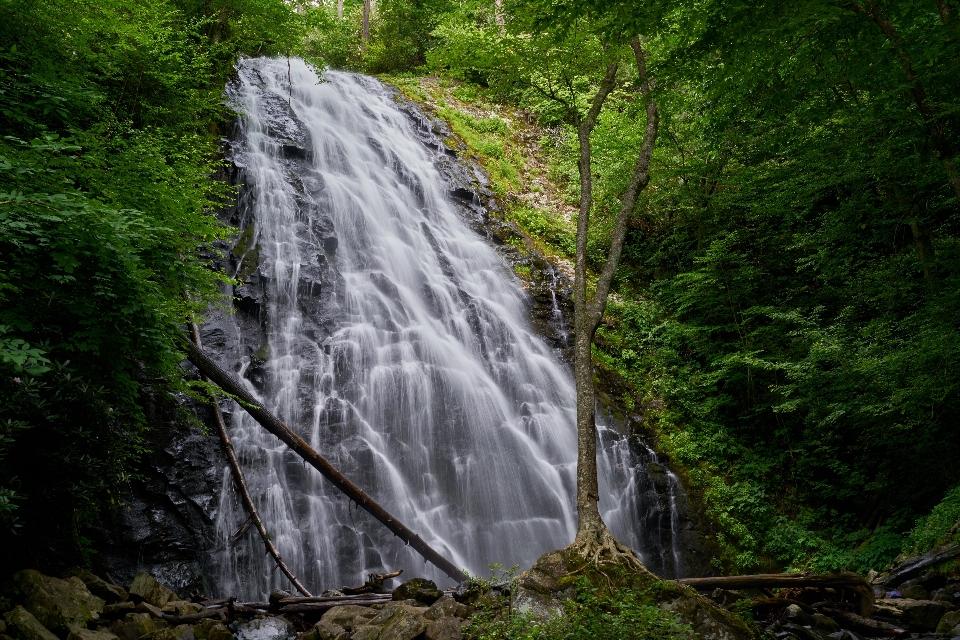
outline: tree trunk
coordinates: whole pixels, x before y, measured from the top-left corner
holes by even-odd
[[[634,37],[630,44],[634,51],[641,83],[641,93],[647,101],[647,122],[640,151],[627,189],[624,193],[613,231],[609,253],[592,299],[587,297],[586,276],[586,254],[590,212],[592,207],[591,136],[604,102],[616,85],[617,64],[610,65],[585,118],[577,124],[580,155],[578,164],[581,188],[578,219],[574,290],[575,376],[577,399],[578,459],[577,477],[578,543],[587,543],[609,533],[598,509],[599,496],[597,470],[594,373],[591,349],[595,333],[603,316],[611,286],[618,266],[630,218],[635,208],[637,196],[649,182],[649,168],[658,131],[659,115],[657,106],[650,95],[653,84],[646,71],[644,52],[638,39]]]
[[[343,19],[344,15],[344,0],[337,0],[337,15],[339,19]]]
[[[233,396],[238,402],[258,423],[288,446],[301,458],[316,469],[349,498],[379,521],[398,537],[413,548],[427,561],[431,562],[447,575],[459,583],[466,579],[466,575],[451,562],[442,556],[411,530],[400,522],[338,471],[324,458],[276,417],[258,404],[257,400],[207,356],[204,352],[187,339],[183,344],[191,362],[215,384]]]
[[[366,54],[369,38],[369,29],[371,10],[371,0],[363,0],[362,17],[361,46],[361,51]]]
[[[498,27],[501,37],[504,33],[505,27],[505,16],[503,10],[503,0],[495,0],[494,4],[495,6],[495,22]]]

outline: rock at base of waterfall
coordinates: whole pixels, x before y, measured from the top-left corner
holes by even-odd
[[[67,632],[71,625],[85,626],[89,622],[98,618],[105,605],[104,600],[91,594],[81,579],[77,577],[70,577],[65,580],[43,575],[34,570],[23,570],[14,575],[14,580],[23,595],[23,606],[46,628],[55,632]]]
[[[321,620],[314,625],[310,630],[299,637],[299,640],[334,640],[347,632],[342,626],[327,621]]]
[[[5,614],[5,621],[8,628],[23,640],[58,640],[56,636],[41,624],[31,613],[21,606],[17,606],[11,611]]]
[[[393,591],[393,600],[398,601],[412,599],[429,606],[441,598],[443,594],[437,587],[433,581],[420,578],[415,578],[403,583]]]
[[[295,629],[288,620],[278,617],[265,617],[243,622],[236,622],[230,625],[237,640],[294,640],[297,635]]]
[[[356,605],[342,605],[332,608],[324,613],[321,618],[321,622],[325,622],[342,627],[349,631],[367,623],[368,621],[376,616],[378,612],[369,608]]]
[[[428,640],[462,640],[462,631],[463,621],[455,617],[445,617],[440,619],[432,621],[426,627],[425,635]]]
[[[444,595],[431,606],[423,616],[428,620],[437,620],[448,617],[454,617],[464,619],[468,618],[474,613],[474,608],[468,605],[460,603],[448,595]]]
[[[71,628],[70,634],[67,636],[67,640],[117,640],[117,636],[107,630],[91,630],[76,626]]]
[[[132,584],[130,588],[130,596],[148,603],[156,607],[162,607],[171,601],[180,600],[176,593],[160,584],[154,577],[144,571],[140,571],[135,576]]]
[[[60,577],[66,579],[72,577],[77,577],[84,583],[89,591],[94,595],[102,599],[109,604],[113,604],[126,601],[128,599],[128,595],[125,589],[117,585],[108,582],[97,576],[90,571],[79,567],[72,567],[64,572]]]
[[[750,628],[739,618],[689,587],[670,581],[661,580],[646,570],[630,566],[622,566],[630,586],[655,595],[650,597],[650,604],[675,615],[679,622],[691,625],[698,638],[705,640],[751,640],[754,635]],[[521,611],[518,605],[526,606],[527,612],[538,616],[538,606],[543,618],[559,615],[563,610],[563,603],[576,595],[575,584],[578,579],[587,578],[599,587],[606,586],[610,580],[569,548],[547,553],[540,557],[531,568],[517,577],[512,592],[512,603],[514,611]]]
[[[195,640],[233,640],[234,636],[231,632],[222,622],[210,619],[206,619],[193,626]]]

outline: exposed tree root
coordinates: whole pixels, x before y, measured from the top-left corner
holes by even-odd
[[[641,572],[648,573],[646,569],[633,550],[619,542],[606,527],[601,525],[600,527],[579,532],[576,538],[569,548],[573,552],[588,562],[587,566],[594,566],[601,571],[604,566],[614,567],[619,566]]]

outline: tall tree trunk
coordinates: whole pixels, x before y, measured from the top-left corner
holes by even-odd
[[[503,35],[505,28],[505,17],[503,9],[503,0],[495,0],[494,4],[495,6],[495,22],[499,29],[501,36]]]
[[[337,14],[339,19],[343,19],[344,15],[344,0],[337,0]]]
[[[366,53],[369,39],[369,29],[371,10],[371,0],[363,0],[362,17],[361,48],[362,53]]]
[[[612,538],[599,512],[599,502],[596,439],[594,374],[591,348],[594,336],[602,318],[625,240],[629,220],[635,208],[637,197],[649,182],[649,168],[658,130],[659,114],[656,102],[651,99],[652,82],[647,73],[644,54],[639,40],[635,38],[630,43],[634,51],[641,83],[641,93],[647,101],[646,116],[647,121],[642,143],[629,184],[623,195],[613,231],[609,253],[592,298],[587,297],[586,270],[586,255],[590,212],[592,207],[591,134],[596,125],[603,104],[616,85],[617,64],[610,64],[587,114],[577,125],[580,155],[578,165],[581,188],[578,217],[575,274],[574,326],[575,332],[575,379],[577,395],[578,458],[577,485],[578,530],[575,545],[588,549],[607,544]]]

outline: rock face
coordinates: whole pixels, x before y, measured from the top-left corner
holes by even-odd
[[[691,588],[668,581],[661,581],[650,573],[637,575],[636,579],[650,587],[657,583],[655,602],[661,610],[673,613],[682,621],[690,625],[699,637],[705,640],[751,640],[754,634],[741,620],[706,598],[700,596]],[[512,605],[515,611],[543,618],[555,616],[563,611],[563,600],[576,596],[575,577],[570,570],[574,565],[569,550],[565,549],[543,554],[531,569],[517,576],[512,591]]]
[[[71,626],[84,626],[89,622],[97,619],[105,604],[104,600],[91,594],[81,579],[77,577],[71,577],[64,580],[43,575],[33,570],[24,570],[14,575],[14,581],[24,595],[23,606],[45,627],[53,631],[67,632]]]

